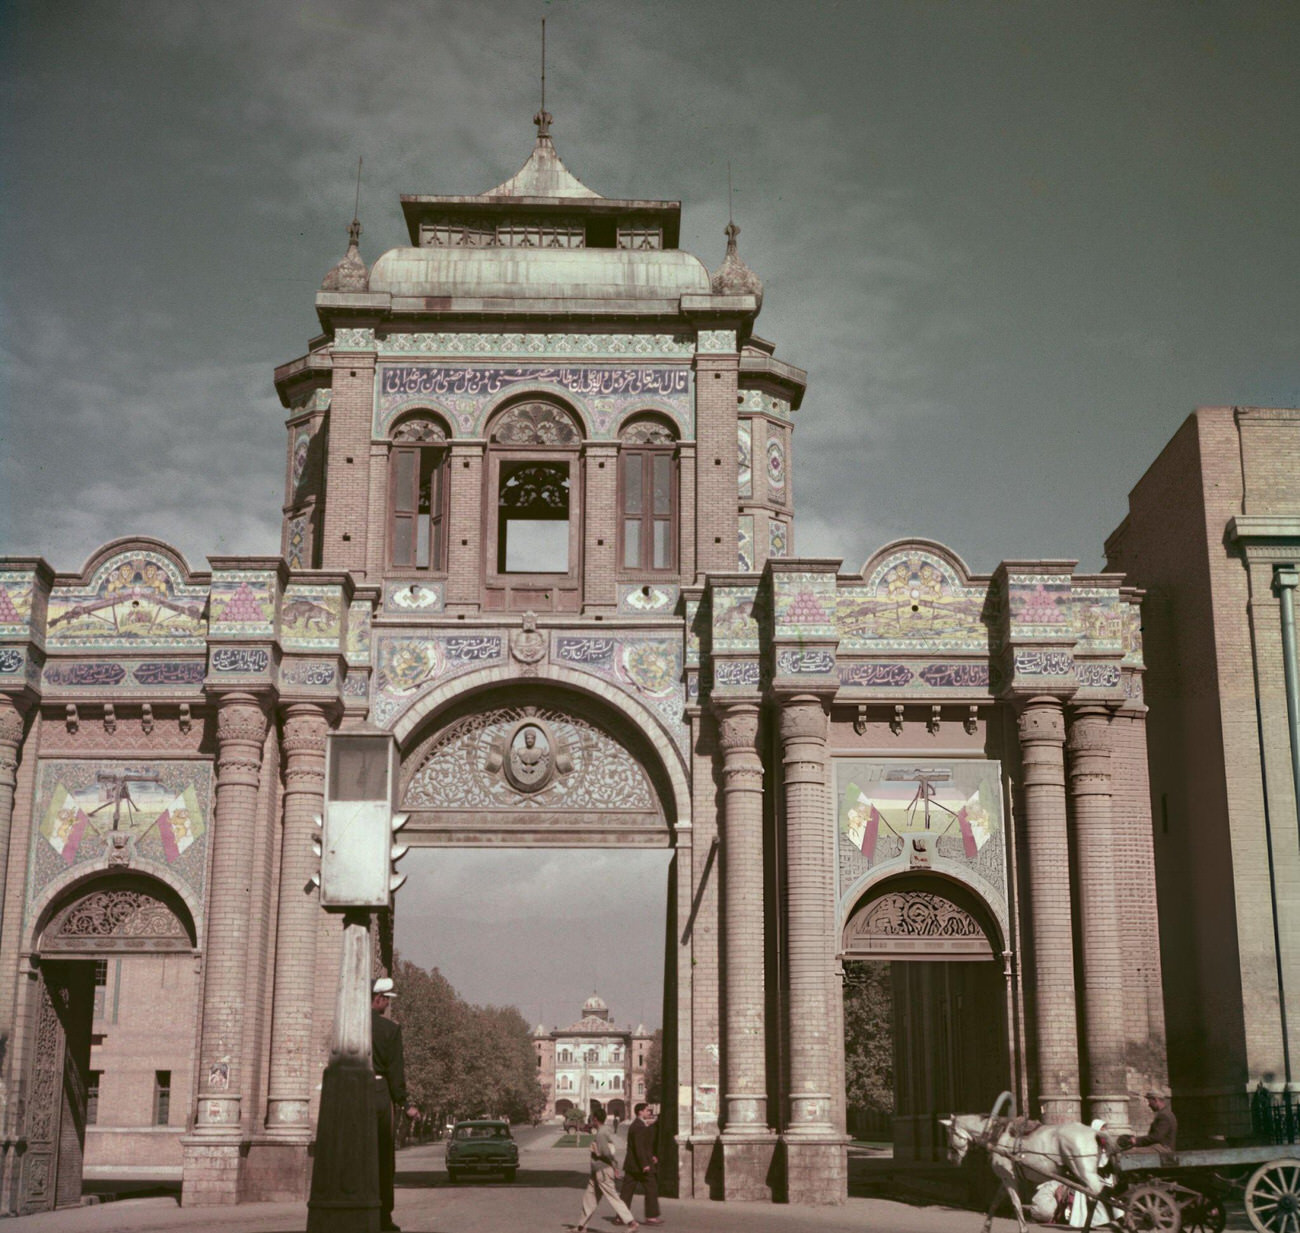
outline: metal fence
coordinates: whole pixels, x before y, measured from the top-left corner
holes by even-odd
[[[1253,1134],[1260,1140],[1274,1144],[1293,1143],[1300,1142],[1300,1094],[1290,1091],[1269,1091],[1261,1081],[1251,1098],[1251,1118]]]

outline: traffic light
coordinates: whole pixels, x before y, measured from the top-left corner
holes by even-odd
[[[390,849],[390,858],[391,866],[389,880],[389,891],[390,895],[401,887],[407,879],[407,875],[396,872],[396,865],[406,854],[409,850],[409,845],[405,845],[394,842]],[[391,822],[391,828],[394,835],[405,825],[409,818],[409,814],[393,814]]]

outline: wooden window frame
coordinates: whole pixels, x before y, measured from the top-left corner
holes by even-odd
[[[387,465],[387,561],[390,570],[425,576],[443,576],[447,575],[450,472],[450,442],[406,442],[390,441]],[[412,455],[415,461],[417,492],[425,451],[437,454],[433,472],[437,486],[436,509],[430,506],[430,542],[429,565],[418,566],[418,510],[400,511],[396,508],[398,458],[403,455]],[[412,541],[413,559],[411,563],[399,563],[396,559],[397,526],[399,518],[407,518],[413,525]]]
[[[668,444],[635,444],[621,445],[618,456],[617,509],[618,526],[617,539],[617,573],[622,579],[646,576],[662,579],[676,575],[680,568],[680,442]],[[670,547],[670,563],[660,568],[653,565],[653,525],[656,520],[653,510],[630,514],[626,509],[626,459],[633,456],[641,457],[643,502],[653,500],[653,460],[655,456],[667,456],[670,460],[670,486],[668,515]],[[625,545],[627,524],[633,520],[650,529],[650,536],[641,535],[640,560],[636,566],[626,565]]]
[[[499,587],[527,585],[549,585],[566,590],[579,586],[582,574],[583,482],[582,457],[578,448],[552,449],[525,447],[503,447],[491,445],[488,452],[488,482],[485,486],[484,534],[487,575],[490,584]],[[568,568],[566,572],[516,572],[499,569],[501,548],[500,509],[501,476],[503,463],[563,463],[568,466],[569,486],[569,535]]]

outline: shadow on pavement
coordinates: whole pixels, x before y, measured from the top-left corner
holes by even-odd
[[[585,1174],[569,1170],[536,1170],[521,1168],[514,1182],[506,1182],[498,1176],[489,1175],[450,1182],[444,1168],[426,1169],[403,1169],[399,1167],[395,1175],[395,1184],[399,1187],[457,1189],[491,1188],[500,1187],[511,1189],[550,1188],[581,1190],[585,1188],[587,1179]]]

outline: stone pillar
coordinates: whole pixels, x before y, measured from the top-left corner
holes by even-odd
[[[311,843],[318,832],[314,820],[324,812],[325,743],[329,725],[323,707],[314,703],[292,703],[283,712],[284,789],[268,1104],[266,1128],[277,1136],[305,1144],[311,1140],[310,1106],[312,1090],[317,1079],[312,1035],[316,937],[320,911],[318,893],[310,881],[316,860]]]
[[[16,784],[16,774],[24,733],[24,703],[9,695],[0,695],[0,920],[3,920],[8,860]]]
[[[583,448],[584,496],[583,513],[584,535],[583,562],[583,614],[595,612],[613,613],[617,611],[617,589],[615,581],[620,563],[620,517],[617,505],[620,458],[617,442],[586,442]]]
[[[833,1029],[836,1018],[832,1011],[834,969],[832,864],[825,807],[828,721],[822,699],[804,694],[784,701],[780,713],[785,830],[787,853],[787,1009],[789,1072],[789,1113],[785,1131],[788,1202],[802,1204],[843,1202],[847,1196],[847,1148],[832,1121]]]
[[[183,1205],[235,1204],[239,1196],[243,1014],[247,959],[252,929],[251,896],[254,837],[267,719],[257,696],[230,692],[219,697],[217,720],[217,770],[210,903],[218,906],[209,913],[204,963],[205,972],[194,1132],[184,1140]]]
[[[1083,964],[1084,1054],[1087,1061],[1087,1120],[1102,1119],[1116,1132],[1129,1131],[1124,1018],[1123,975],[1116,889],[1116,867],[1112,808],[1110,718],[1108,709],[1098,702],[1071,707],[1068,743],[1070,792],[1078,867]]]
[[[725,1199],[771,1199],[767,1178],[776,1141],[767,1117],[764,944],[763,768],[757,745],[760,716],[758,700],[722,703],[718,709],[723,760],[724,800],[722,843],[724,896],[723,959],[725,999],[723,1125],[724,1193]]]
[[[1062,701],[1052,696],[1034,696],[1025,703],[1018,720],[1023,766],[1027,868],[1035,978],[1034,993],[1037,1051],[1036,1085],[1043,1119],[1049,1122],[1077,1121],[1081,1116],[1067,817],[1063,750],[1064,728]]]

